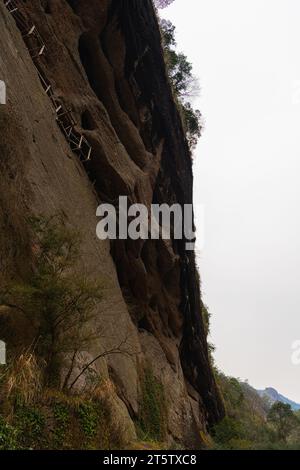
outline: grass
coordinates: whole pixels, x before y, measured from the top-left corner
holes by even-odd
[[[33,353],[26,351],[25,352],[13,359],[6,368],[4,368],[0,378],[2,396],[4,392],[6,401],[12,400],[13,401],[17,398],[26,404],[34,402],[35,398],[41,393],[43,383],[42,380],[42,372],[36,357]]]
[[[0,406],[0,450],[29,449],[59,449],[66,450],[75,449],[79,450],[86,449],[105,449],[122,448],[121,437],[117,431],[118,423],[112,422],[109,408],[105,400],[95,400],[87,396],[74,397],[48,390],[42,395],[36,404],[26,404],[18,398],[8,414],[4,406]]]

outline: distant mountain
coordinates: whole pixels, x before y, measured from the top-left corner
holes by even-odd
[[[257,393],[262,397],[264,397],[268,399],[271,405],[272,405],[276,402],[280,402],[282,403],[289,404],[294,411],[300,410],[300,404],[296,403],[280,394],[273,388],[269,387],[264,390],[257,390]]]

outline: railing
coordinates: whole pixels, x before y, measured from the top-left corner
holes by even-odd
[[[15,20],[17,26],[20,31],[27,46],[29,50],[30,54],[33,59],[38,57],[44,54],[46,48],[44,42],[35,25],[29,21],[27,17],[23,14],[22,9],[22,4],[17,0],[5,0],[4,3],[6,7]]]
[[[76,130],[76,123],[74,119],[70,110],[66,109],[63,103],[55,96],[51,85],[43,75],[41,71],[38,68],[38,74],[42,85],[46,93],[50,99],[54,110],[56,114],[56,119],[58,124],[69,143],[70,147],[72,151],[78,154],[83,161],[87,161],[91,159],[92,148],[87,140],[80,132]]]
[[[46,52],[46,46],[42,37],[35,26],[22,11],[22,4],[17,0],[4,0],[4,4],[9,12],[13,17],[17,26],[21,33],[37,71],[40,80],[44,90],[50,99],[56,114],[56,119],[58,124],[69,144],[72,151],[78,155],[83,162],[90,160],[92,153],[92,148],[87,139],[77,130],[75,121],[70,110],[66,109],[64,104],[56,97],[51,84],[41,71],[39,60]]]

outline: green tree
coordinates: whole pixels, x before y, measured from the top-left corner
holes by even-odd
[[[169,77],[174,95],[177,100],[186,134],[187,140],[191,149],[195,147],[201,135],[202,127],[202,116],[200,110],[194,110],[190,101],[199,94],[199,84],[198,79],[192,74],[192,65],[184,54],[176,51],[175,27],[170,21],[161,19],[161,29],[166,63]]]
[[[162,34],[164,51],[170,80],[176,97],[182,101],[186,101],[191,98],[199,95],[199,83],[197,78],[192,74],[193,66],[188,60],[185,54],[176,51],[175,27],[169,20],[162,19],[160,23]]]
[[[202,116],[200,110],[194,110],[190,103],[186,103],[186,104],[182,106],[182,114],[183,120],[185,127],[187,140],[191,149],[195,148],[199,138],[201,137],[202,129],[203,129],[202,122]]]
[[[214,427],[213,434],[215,440],[218,444],[225,445],[230,445],[230,441],[239,439],[245,436],[244,435],[241,423],[234,419],[226,416],[221,422]]]
[[[50,219],[38,218],[31,218],[30,225],[32,230],[33,252],[33,264],[31,272],[26,280],[11,281],[0,287],[0,306],[12,310],[19,311],[32,327],[34,337],[30,339],[38,350],[39,355],[46,361],[50,376],[56,375],[58,355],[63,352],[72,352],[82,348],[92,340],[91,333],[85,331],[88,320],[94,315],[95,307],[101,300],[103,296],[103,285],[96,281],[91,281],[76,270],[75,264],[78,257],[80,241],[78,235],[65,227],[59,219],[54,217]],[[99,332],[92,333],[97,336]]]
[[[290,405],[279,402],[276,402],[271,408],[268,413],[268,422],[272,424],[275,427],[277,434],[279,440],[286,442],[288,437],[298,424],[298,420],[296,416],[293,412]]]
[[[171,4],[175,0],[154,0],[154,2],[156,6],[156,7],[161,9],[165,8]]]

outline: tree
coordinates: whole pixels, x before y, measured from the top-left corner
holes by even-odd
[[[20,312],[31,327],[33,336],[30,340],[46,363],[49,375],[53,375],[57,369],[56,364],[59,353],[72,351],[84,348],[92,339],[91,333],[86,331],[87,322],[93,317],[96,307],[103,298],[103,283],[96,281],[92,281],[77,271],[75,265],[79,252],[79,240],[78,235],[65,227],[60,220],[54,217],[49,219],[39,218],[31,218],[30,223],[32,232],[33,256],[33,266],[31,272],[25,280],[10,281],[0,287],[0,306],[12,310]],[[96,336],[100,333],[96,331],[92,334]]]
[[[169,20],[162,19],[160,22],[163,40],[163,44],[168,72],[168,73],[175,95],[183,101],[198,96],[199,92],[199,83],[197,78],[192,73],[193,66],[188,60],[185,54],[176,51],[177,44],[175,38],[175,27]]]
[[[172,3],[173,3],[174,0],[154,0],[154,2],[157,8],[162,9],[167,7]]]
[[[286,442],[288,437],[298,424],[298,420],[296,416],[293,412],[290,405],[280,402],[276,402],[271,408],[268,413],[267,417],[269,422],[275,427],[277,434],[279,440]]]
[[[213,431],[213,435],[216,442],[223,445],[230,445],[230,441],[240,439],[244,437],[243,429],[241,423],[234,419],[227,416],[223,420],[214,427]]]
[[[175,32],[176,28],[175,27],[172,23],[171,21],[163,19],[160,20],[160,24],[162,35],[163,41],[163,45],[165,52],[169,52],[167,51],[172,47],[176,47],[177,44],[175,38]]]
[[[200,111],[193,109],[190,103],[186,103],[181,107],[183,122],[185,127],[186,135],[190,148],[194,149],[197,144],[198,140],[201,136],[203,128],[202,121],[202,115]]]
[[[91,280],[79,271],[76,262],[79,256],[80,238],[77,233],[67,228],[57,216],[47,219],[40,217],[32,217],[29,222],[32,232],[33,258],[33,268],[26,280],[11,281],[6,284],[0,286],[0,308],[19,312],[31,327],[28,342],[28,352],[32,347],[42,361],[46,366],[46,378],[51,385],[55,385],[60,379],[59,373],[63,365],[66,373],[63,383],[63,389],[71,389],[85,373],[90,371],[95,362],[107,356],[116,354],[132,356],[136,356],[141,351],[134,351],[130,343],[130,331],[124,331],[124,339],[118,339],[112,344],[110,335],[110,346],[104,346],[100,352],[81,366],[75,377],[73,373],[79,353],[89,350],[92,343],[102,338],[107,339],[108,331],[96,321],[99,312],[97,308],[102,300],[106,284],[98,280]],[[20,358],[32,358],[34,354],[30,352]],[[20,360],[16,357],[15,364],[19,364]],[[93,319],[93,329],[89,323]],[[101,309],[102,317],[105,312]]]
[[[199,84],[198,79],[192,74],[192,65],[184,54],[176,51],[175,27],[170,21],[162,19],[160,22],[166,63],[168,74],[170,80],[174,95],[177,100],[188,142],[191,149],[195,147],[201,135],[202,127],[202,116],[200,110],[194,110],[191,104],[190,100],[199,95]]]

